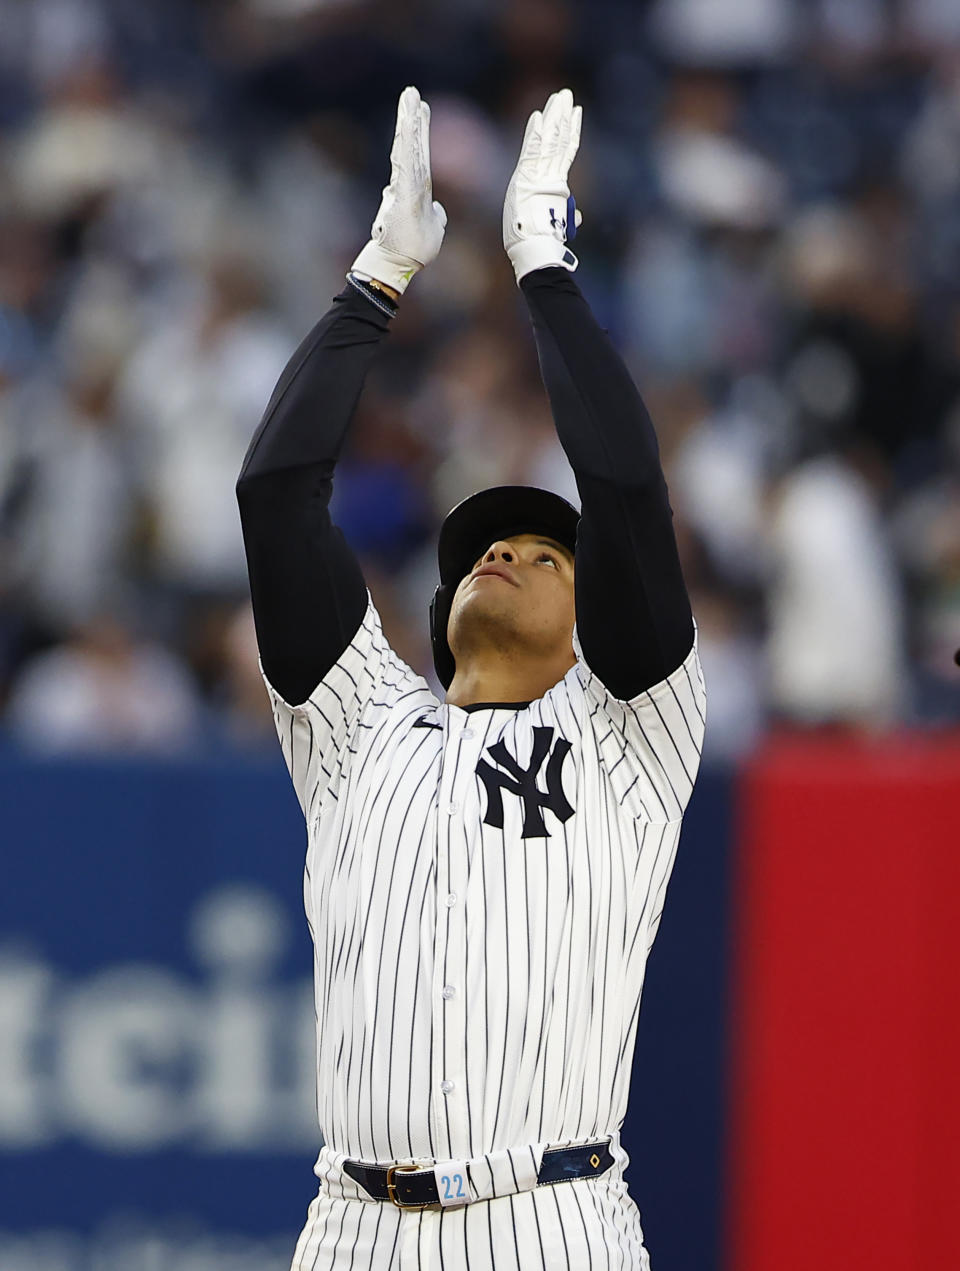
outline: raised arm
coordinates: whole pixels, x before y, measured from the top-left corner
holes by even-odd
[[[361,568],[328,514],[334,469],[369,366],[386,333],[398,299],[414,274],[440,251],[446,218],[441,206],[432,201],[429,153],[429,108],[410,87],[401,94],[391,161],[391,178],[372,228],[372,237],[354,262],[345,290],[297,350],[283,372],[245,458],[237,487],[259,647],[264,670],[273,687],[292,705],[303,702],[340,657],[361,624],[368,601]]]
[[[616,697],[626,700],[666,678],[687,657],[693,642],[693,620],[680,566],[655,431],[635,385],[605,332],[600,328],[571,275],[578,262],[565,240],[575,232],[575,216],[566,177],[579,143],[580,117],[568,90],[561,91],[531,117],[504,209],[504,241],[531,313],[540,362],[559,437],[576,476],[582,507],[576,558],[576,605],[578,634],[586,662]]]
[[[349,285],[297,350],[284,371],[246,455],[237,488],[260,656],[268,680],[291,705],[304,701],[341,655],[362,621],[366,606],[366,586],[358,563],[328,512],[335,466],[369,366],[387,330],[388,316],[365,296]]]

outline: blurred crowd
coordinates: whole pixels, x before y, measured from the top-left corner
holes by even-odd
[[[450,218],[441,258],[413,282],[364,394],[336,484],[334,514],[359,554],[394,646],[416,669],[431,673],[425,610],[435,581],[434,532],[450,505],[485,484],[528,481],[576,497],[542,391],[526,316],[500,243],[499,212],[528,111],[566,84],[585,105],[583,141],[571,182],[584,215],[578,280],[635,374],[657,425],[711,693],[707,754],[736,759],[769,728],[939,728],[960,722],[960,677],[951,655],[960,641],[960,5],[951,0],[179,0],[0,0],[0,725],[16,743],[40,749],[166,753],[274,743],[258,670],[233,487],[248,441],[287,357],[336,292],[379,204],[398,90],[414,82],[431,103],[434,184]]]

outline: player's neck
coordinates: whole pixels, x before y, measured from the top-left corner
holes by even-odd
[[[541,697],[560,681],[574,663],[573,651],[549,659],[541,657],[521,658],[502,658],[493,653],[485,657],[476,656],[457,669],[446,695],[446,703],[464,708],[479,703],[526,703]]]

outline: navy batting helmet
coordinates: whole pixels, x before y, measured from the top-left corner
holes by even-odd
[[[559,495],[533,487],[504,486],[486,489],[464,499],[449,512],[440,530],[438,552],[440,581],[430,605],[430,630],[435,669],[444,688],[448,688],[454,676],[455,662],[447,640],[447,627],[454,594],[459,584],[494,541],[528,533],[544,534],[574,552],[580,512]]]

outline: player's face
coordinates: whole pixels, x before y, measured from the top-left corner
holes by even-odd
[[[572,639],[575,614],[574,601],[574,559],[572,553],[548,536],[524,534],[493,542],[456,589],[448,627],[448,641],[455,658],[473,648],[494,646],[501,652],[538,653],[546,658],[568,653],[573,664]]]

